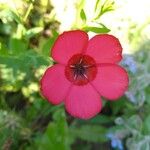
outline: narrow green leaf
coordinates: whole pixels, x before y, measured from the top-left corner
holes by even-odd
[[[150,132],[150,115],[148,115],[144,121],[144,128],[145,132],[149,134]]]
[[[88,32],[89,31],[96,33],[107,33],[111,30],[105,27],[92,27],[88,26],[86,27],[85,27],[82,29]]]
[[[59,110],[55,112],[53,116],[54,120],[54,122],[52,122],[48,125],[47,129],[44,134],[37,139],[36,138],[35,144],[37,145],[38,149],[39,150],[70,150],[70,145],[72,142],[72,138],[71,140],[70,135],[68,131],[68,128],[66,120],[65,113],[62,109],[59,109]]]
[[[30,29],[25,33],[25,38],[28,39],[29,39],[35,36],[35,35],[40,33],[41,31],[42,33],[43,27],[35,27]]]
[[[114,117],[109,117],[105,115],[101,115],[103,114],[99,115],[98,115],[95,117],[86,121],[86,124],[91,124],[89,125],[96,124],[101,124],[99,125],[106,124],[110,124],[114,122]],[[82,126],[83,124],[84,126],[85,122],[84,120],[80,120],[79,122]]]
[[[97,8],[99,4],[100,0],[97,0],[95,6],[95,13],[97,10]]]
[[[42,55],[49,56],[50,52],[51,49],[53,44],[54,44],[55,41],[58,36],[58,33],[56,31],[52,31],[52,33],[53,35],[49,38],[44,41],[41,45],[42,53]]]
[[[97,12],[97,14],[95,18],[93,19],[95,20],[99,19],[102,15],[106,13],[114,10],[114,4],[115,4],[113,0],[112,2],[107,0],[99,7],[102,7],[96,10]],[[98,6],[97,5],[97,7],[98,7]]]
[[[113,122],[113,118],[111,117],[110,117],[103,115],[99,115],[89,120],[90,123],[97,124],[105,124]]]
[[[81,9],[80,16],[83,21],[86,21],[86,15],[83,9]]]
[[[7,18],[8,20],[11,19],[16,21],[17,23],[22,24],[22,20],[21,19],[16,13],[17,12],[12,11],[14,10],[7,9],[0,12],[0,18]]]
[[[10,15],[14,18],[16,22],[21,24],[22,22],[21,18],[17,15],[14,11],[10,10]]]
[[[72,131],[70,131],[73,136],[74,134],[74,136],[87,141],[94,142],[101,142],[99,141],[103,142],[107,140],[105,135],[106,133],[106,128],[103,127],[99,125],[91,125],[93,126],[87,125],[83,125],[83,126],[79,128],[75,128],[69,129]]]
[[[103,5],[101,9],[101,15],[102,15],[107,12],[115,10],[114,9],[114,4],[115,4],[113,0],[112,2],[106,1]]]
[[[22,53],[25,53],[23,52],[27,49],[28,43],[25,41],[24,40],[13,37],[10,37],[9,42],[9,48],[13,55],[18,55]]]
[[[25,25],[20,24],[18,24],[16,33],[15,36],[14,34],[15,38],[21,39],[23,36],[25,32],[26,34],[26,30],[24,26]]]

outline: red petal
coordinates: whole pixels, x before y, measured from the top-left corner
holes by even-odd
[[[57,104],[61,103],[64,99],[68,91],[70,86],[70,82],[66,79],[64,72],[64,66],[63,66],[59,64],[58,64],[56,65],[55,65],[47,69],[41,80],[41,90],[42,94],[46,99],[53,104]]]
[[[92,82],[92,83],[99,93],[103,96],[109,99],[111,99],[113,100],[118,98],[122,96],[127,89],[128,85],[128,75],[126,71],[121,67],[117,65],[113,64],[103,64],[98,67],[98,72],[96,77]]]
[[[58,37],[52,49],[52,56],[55,61],[63,64],[66,64],[69,59],[75,54],[80,53],[82,53],[86,47],[88,42],[88,37],[87,33],[79,30],[73,30],[75,31],[71,31],[65,32]]]
[[[101,111],[102,105],[99,94],[98,94],[90,84],[86,84],[88,85],[80,86],[73,86],[66,99],[65,102],[66,109],[72,116],[83,119],[89,119],[93,117]]]
[[[93,57],[97,63],[114,63],[119,62],[122,58],[122,48],[120,43],[118,39],[115,37],[111,35],[105,34],[100,34],[102,35],[98,35],[92,38],[89,42],[88,47],[86,53],[87,54]]]

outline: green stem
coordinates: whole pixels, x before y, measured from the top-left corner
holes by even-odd
[[[33,8],[33,4],[34,0],[32,0],[32,1],[29,6],[25,15],[23,19],[24,23],[26,21],[30,13]]]

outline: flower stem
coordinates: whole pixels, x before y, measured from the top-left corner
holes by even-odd
[[[32,1],[29,6],[27,10],[23,19],[24,23],[26,21],[30,13],[33,8],[33,4],[34,0],[32,0]]]

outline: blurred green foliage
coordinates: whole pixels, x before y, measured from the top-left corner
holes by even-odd
[[[59,26],[61,23],[55,17],[54,9],[49,0],[14,0],[15,8],[10,6],[9,3],[4,3],[0,4],[0,136],[0,150],[31,150],[35,149],[40,150],[67,150],[71,149],[76,150],[94,150],[103,149],[101,150],[117,149],[111,144],[110,140],[113,141],[107,135],[110,133],[122,142],[124,149],[131,150],[149,150],[150,148],[150,90],[150,51],[150,46],[149,42],[145,40],[139,43],[142,39],[139,35],[149,22],[148,22],[140,27],[135,28],[134,32],[130,32],[131,30],[127,33],[131,45],[139,51],[132,56],[126,55],[124,60],[121,64],[128,70],[130,78],[130,88],[120,100],[115,102],[105,102],[101,113],[94,118],[86,121],[80,120],[73,118],[65,112],[62,105],[58,106],[53,106],[46,101],[40,94],[39,89],[39,81],[47,66],[54,64],[50,54],[50,50],[59,33]],[[95,3],[95,8],[93,18],[89,21],[84,8],[85,0],[79,0],[76,4],[76,20],[71,29],[81,29],[87,32],[100,33],[108,33],[110,30],[102,23],[100,19],[105,13],[110,12],[115,8],[114,2],[110,0],[97,0]],[[132,24],[129,29],[133,28]]]

